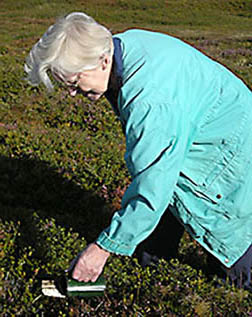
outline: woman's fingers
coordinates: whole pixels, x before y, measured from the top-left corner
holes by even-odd
[[[95,282],[101,273],[106,262],[110,254],[108,251],[104,250],[94,243],[92,243],[83,251],[78,260],[76,264],[72,274],[73,278],[77,280],[86,282],[90,281]]]

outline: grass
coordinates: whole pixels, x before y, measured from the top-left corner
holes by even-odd
[[[4,263],[0,272],[0,295],[3,294],[1,283],[14,283],[25,279],[24,274],[35,278],[40,270],[32,265],[42,266],[43,257],[52,264],[43,264],[47,271],[59,266],[59,257],[62,253],[62,247],[57,247],[58,224],[66,231],[72,228],[88,241],[92,241],[108,222],[114,210],[120,208],[120,200],[129,181],[129,177],[123,161],[124,141],[120,126],[106,100],[102,99],[94,108],[83,96],[72,99],[57,88],[53,95],[48,95],[43,87],[32,88],[24,80],[23,63],[31,47],[54,21],[58,17],[72,11],[84,11],[116,33],[132,27],[151,29],[167,33],[183,39],[225,65],[241,77],[248,86],[252,89],[252,1],[242,0],[97,0],[91,1],[33,0],[1,0],[0,23],[0,198],[1,220],[9,222],[0,228],[0,237],[4,237],[4,252],[0,252],[0,260]],[[188,267],[172,266],[169,276],[164,274],[166,267],[161,265],[156,274],[162,277],[162,283],[148,271],[142,272],[138,266],[132,268],[127,260],[116,259],[108,269],[112,278],[109,285],[110,297],[104,300],[103,309],[114,312],[116,306],[123,316],[140,316],[136,312],[169,312],[179,312],[180,306],[188,315],[201,316],[218,316],[230,306],[235,307],[230,316],[245,316],[251,304],[249,294],[223,288],[216,290],[199,274]],[[21,297],[21,291],[34,300],[38,291],[30,280],[24,290],[16,284],[15,292],[8,289],[5,294],[6,302],[5,311],[9,311],[6,316],[23,315],[17,312],[44,312],[47,306],[53,311],[58,304],[45,301],[28,309],[25,296]],[[201,249],[185,237],[181,251],[182,257],[199,268],[203,264]],[[98,316],[90,303],[78,302],[63,302],[59,316],[76,316],[67,305],[76,305],[93,311],[93,316]],[[46,237],[48,228],[52,228],[47,238],[55,242],[46,244],[43,249],[52,251],[52,259],[45,253],[39,257],[43,243],[33,236],[39,235],[36,225]],[[61,261],[65,264],[79,249],[73,245],[84,245],[75,237],[73,241],[62,233],[68,243],[67,256]],[[140,292],[145,282],[150,288],[147,298]],[[188,279],[179,274],[180,270],[188,272]],[[136,276],[144,280],[135,282]],[[193,282],[197,286],[194,293]],[[157,297],[152,298],[152,290]],[[12,303],[15,296],[16,306]],[[137,286],[137,297],[134,292]],[[127,307],[131,309],[129,315]],[[33,218],[34,211],[37,215]]]

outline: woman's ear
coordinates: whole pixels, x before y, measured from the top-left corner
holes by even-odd
[[[111,60],[110,56],[106,55],[104,55],[102,59],[102,70],[105,71],[108,69],[109,66],[110,68]]]

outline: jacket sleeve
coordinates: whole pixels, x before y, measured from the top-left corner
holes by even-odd
[[[153,105],[143,103],[135,105],[133,103],[128,111],[128,115],[126,119],[126,151],[125,158],[128,169],[132,177],[132,181],[125,193],[122,200],[122,209],[115,213],[112,219],[110,226],[101,233],[96,242],[103,248],[113,253],[125,255],[132,255],[137,245],[149,236],[157,225],[162,215],[170,203],[172,196],[186,152],[188,128],[179,107],[173,107],[167,104]]]

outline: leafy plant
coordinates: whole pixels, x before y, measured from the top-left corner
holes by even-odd
[[[113,33],[132,27],[140,27],[168,33],[182,38],[213,58],[224,64],[240,76],[250,88],[252,80],[251,29],[251,7],[249,1],[237,0],[228,1],[224,0],[191,0],[148,1],[140,0],[105,0],[89,1],[3,0],[1,4],[0,61],[0,207],[1,211],[0,232],[0,309],[2,317],[17,316],[210,316],[252,316],[252,294],[223,283],[217,276],[210,278],[209,273],[214,267],[209,268],[205,251],[185,233],[180,245],[179,258],[170,262],[161,261],[157,264],[143,269],[134,258],[112,256],[104,272],[107,282],[107,289],[103,298],[83,299],[79,298],[53,299],[41,295],[41,278],[46,274],[58,274],[67,268],[72,259],[107,226],[114,210],[120,208],[120,200],[130,180],[123,158],[125,146],[120,124],[106,100],[102,99],[95,105],[80,97],[72,99],[56,86],[55,92],[49,95],[43,87],[31,87],[24,80],[23,64],[30,48],[56,18],[73,10],[86,12],[111,29]]]

